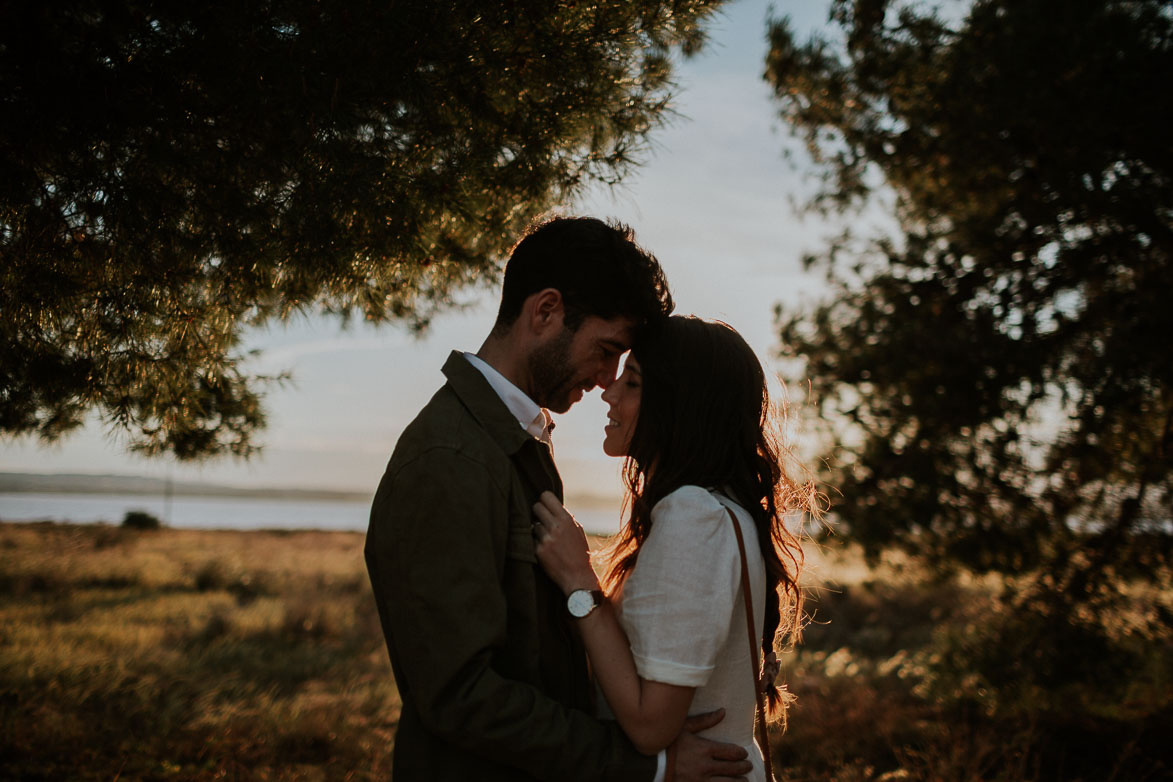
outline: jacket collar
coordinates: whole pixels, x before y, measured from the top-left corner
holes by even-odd
[[[533,401],[530,397],[496,369],[475,354],[466,352],[463,357],[486,378],[495,392],[517,419],[519,424],[532,436],[549,442],[549,433],[554,429],[554,424],[548,412]]]
[[[497,394],[483,374],[470,364],[466,357],[459,351],[453,350],[441,369],[449,385],[468,411],[501,447],[508,454],[513,455],[528,441],[533,440],[532,436],[522,428],[515,416]]]

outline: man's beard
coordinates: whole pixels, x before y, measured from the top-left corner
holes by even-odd
[[[531,353],[528,359],[528,368],[532,383],[531,390],[533,401],[542,407],[558,413],[566,412],[571,405],[571,394],[584,383],[575,380],[573,368],[570,363],[570,348],[575,333],[571,330],[564,327],[559,334],[547,343],[540,346]]]

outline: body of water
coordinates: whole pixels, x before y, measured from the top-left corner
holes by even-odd
[[[173,496],[169,502],[156,495],[17,493],[0,493],[0,522],[52,520],[58,522],[119,524],[129,510],[145,511],[176,528],[231,529],[311,529],[365,531],[368,524],[370,502],[339,500],[286,500],[267,498],[197,496]],[[618,510],[586,508],[576,511],[572,508],[578,521],[590,532],[598,534],[614,534],[619,529]]]

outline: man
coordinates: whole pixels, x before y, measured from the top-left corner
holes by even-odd
[[[585,653],[572,625],[567,598],[539,569],[534,551],[532,507],[543,490],[562,496],[562,484],[550,454],[550,411],[563,413],[595,387],[613,382],[619,359],[644,323],[670,314],[673,304],[659,263],[635,244],[630,230],[588,218],[554,219],[529,232],[516,247],[506,267],[500,310],[494,328],[476,355],[453,352],[442,369],[448,380],[400,437],[374,500],[364,553],[402,703],[393,764],[395,782],[422,780],[676,780],[735,777],[750,770],[743,748],[709,742],[692,734],[720,721],[720,713],[692,720],[671,748],[657,757],[640,756],[614,723],[596,721]]]

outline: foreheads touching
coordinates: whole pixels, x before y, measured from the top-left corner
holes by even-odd
[[[641,329],[665,319],[674,307],[662,269],[654,257],[635,244],[631,229],[592,218],[556,218],[532,228],[514,249],[505,271],[501,304],[496,323],[481,352],[535,402],[554,412],[564,412],[597,385],[605,388],[613,382],[621,355],[631,347]]]

